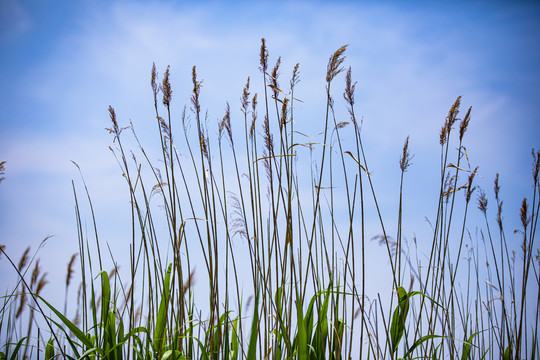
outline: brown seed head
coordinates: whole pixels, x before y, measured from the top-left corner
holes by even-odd
[[[470,174],[468,182],[467,190],[466,195],[466,202],[468,203],[476,187],[473,186],[473,181],[478,169],[478,167],[476,167],[474,171]]]
[[[219,134],[220,138],[224,129],[226,131],[228,136],[232,146],[233,144],[234,146],[233,142],[231,125],[230,114],[230,107],[228,101],[226,104],[226,109],[225,114],[222,120],[219,125]]]
[[[74,271],[73,268],[74,262],[76,259],[78,255],[76,252],[75,254],[73,254],[68,264],[66,279],[66,287],[68,287],[70,283]]]
[[[18,309],[15,316],[16,319],[20,317],[23,312],[24,308],[24,306],[26,303],[26,296],[28,295],[24,291],[20,293],[20,300]]]
[[[351,67],[349,67],[347,71],[346,80],[346,86],[344,94],[344,98],[347,102],[349,107],[349,112],[351,112],[355,102],[354,95],[355,88],[356,84],[356,81],[353,85],[351,78]]]
[[[44,273],[40,279],[40,280],[36,289],[36,294],[39,294],[42,290],[48,283],[48,281],[46,278],[47,273]]]
[[[278,58],[270,76],[270,86],[273,90],[274,98],[277,98],[279,94],[279,85],[278,81],[279,73],[279,69],[281,62],[281,57],[278,57]]]
[[[37,284],[37,280],[39,276],[40,272],[39,263],[39,258],[36,262],[34,269],[32,273],[31,279],[31,283],[30,287],[33,288]]]
[[[457,116],[459,113],[459,109],[461,100],[461,96],[458,96],[458,97],[455,102],[452,106],[450,110],[446,119],[446,121],[448,124],[449,131],[451,129],[454,124],[457,120]]]
[[[108,109],[110,117],[110,118],[113,124],[113,128],[111,129],[106,129],[110,132],[108,133],[112,133],[116,135],[119,135],[120,132],[118,124],[116,118],[116,116],[114,108],[111,106],[110,105]]]
[[[468,127],[470,119],[470,115],[472,107],[471,105],[468,110],[465,117],[461,122],[460,127],[460,143]]]
[[[255,93],[252,100],[252,120],[249,135],[251,139],[253,139],[255,131],[255,125],[257,117],[256,107],[257,105],[257,93]]]
[[[193,111],[197,114],[201,113],[200,112],[200,106],[199,99],[201,86],[202,82],[199,82],[197,79],[196,66],[193,66],[192,71],[193,93],[191,97],[191,101],[193,106]]]
[[[480,190],[480,194],[478,197],[478,207],[480,211],[482,211],[486,216],[488,200],[484,191],[482,190]]]
[[[258,69],[264,74],[266,74],[268,66],[268,51],[266,46],[266,42],[265,38],[261,38],[260,58],[260,63],[261,67]]]
[[[18,267],[19,273],[25,267],[28,262],[29,258],[29,255],[30,247],[27,247],[22,256],[19,262]]]
[[[4,181],[5,179],[6,178],[2,175],[5,175],[5,167],[6,161],[2,161],[1,163],[0,161],[0,183]]]
[[[500,190],[499,181],[499,173],[497,173],[494,182],[494,191],[496,200],[499,200],[499,194]]]
[[[241,110],[244,114],[245,115],[246,115],[248,110],[249,104],[249,98],[250,94],[249,90],[250,82],[250,77],[248,77],[247,80],[246,84],[243,90],[243,93],[241,99],[241,106],[242,104]]]
[[[337,50],[330,58],[327,66],[327,70],[326,79],[327,83],[330,83],[343,69],[341,66],[345,58],[344,53],[349,45],[344,45]]]
[[[535,150],[533,147],[532,152],[533,159],[532,172],[535,187],[538,183],[539,181],[540,163],[540,150],[538,150],[535,154]]]
[[[294,65],[293,72],[290,83],[291,89],[292,90],[296,84],[300,81],[299,76],[299,63],[298,62],[295,66]]]
[[[280,122],[280,129],[284,126],[287,121],[288,105],[289,99],[285,97],[282,103],[282,107],[281,112],[282,112]]]
[[[523,228],[526,229],[530,220],[528,217],[528,205],[527,200],[525,197],[522,202],[522,206],[520,210],[520,217],[522,224]]]
[[[172,97],[172,90],[169,79],[170,71],[170,66],[168,66],[164,74],[163,80],[162,83],[161,88],[160,88],[163,94],[163,101],[162,99],[163,105],[164,105],[168,108],[169,108],[171,99]]]
[[[410,155],[408,147],[409,145],[409,136],[407,136],[403,147],[403,151],[402,156],[400,160],[400,168],[402,172],[405,172],[411,164],[410,161],[412,158]]]
[[[157,94],[159,90],[159,88],[157,84],[157,78],[158,76],[155,64],[154,62],[152,67],[151,74],[151,85],[153,93],[154,99],[154,101],[157,105]]]

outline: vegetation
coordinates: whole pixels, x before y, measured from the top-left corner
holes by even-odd
[[[412,163],[407,136],[399,164],[401,174],[396,237],[389,232],[391,221],[382,217],[362,141],[361,125],[355,111],[355,86],[350,69],[343,68],[346,46],[340,48],[329,58],[326,74],[326,106],[320,144],[295,129],[296,103],[295,88],[299,81],[298,63],[286,87],[278,82],[281,58],[271,68],[266,43],[262,38],[259,70],[265,93],[252,95],[248,78],[240,99],[244,127],[241,136],[233,135],[229,104],[217,128],[217,138],[213,138],[200,99],[202,84],[193,66],[191,104],[177,120],[171,113],[172,92],[168,67],[159,82],[156,67],[152,66],[151,83],[161,154],[156,163],[138,140],[133,124],[122,128],[113,107],[109,107],[114,153],[126,183],[131,209],[129,276],[104,269],[104,251],[94,219],[91,234],[84,230],[80,190],[73,186],[80,251],[70,259],[66,279],[66,297],[63,312],[39,295],[48,280],[28,248],[17,266],[13,263],[5,246],[1,248],[2,261],[11,261],[21,281],[3,296],[0,317],[1,358],[146,359],[405,359],[422,358],[443,359],[538,359],[539,288],[540,253],[534,242],[540,207],[540,152],[533,151],[532,200],[523,199],[521,210],[520,247],[515,251],[507,241],[498,175],[494,182],[496,222],[493,226],[486,193],[474,184],[479,170],[470,167],[464,144],[472,109],[459,119],[461,96],[451,106],[440,133],[440,191],[433,223],[432,241],[425,260],[412,250],[402,234],[404,176]],[[391,276],[386,286],[393,291],[388,298],[366,293],[366,278],[375,275],[366,268],[366,243],[375,235],[364,218],[373,208],[380,223],[375,233],[385,249]],[[68,314],[68,294],[76,262],[81,263],[76,315]],[[483,230],[476,240],[467,231],[468,214],[476,205],[486,221],[475,225]],[[348,121],[340,121],[334,106],[338,101],[347,107]],[[95,220],[89,191],[84,184],[83,196]],[[344,72],[346,89],[341,94],[334,88]],[[355,142],[342,142],[344,130],[353,135]],[[202,280],[195,287],[195,268]],[[193,259],[201,259],[198,268]]]

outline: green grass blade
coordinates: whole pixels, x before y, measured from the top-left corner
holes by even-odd
[[[39,299],[45,303],[53,312],[68,328],[75,336],[78,339],[87,347],[90,348],[95,347],[90,337],[85,333],[81,330],[62,314],[57,310],[50,304],[40,296],[36,295]]]
[[[160,354],[162,349],[164,339],[164,335],[167,322],[167,313],[169,301],[170,281],[171,274],[172,268],[172,264],[169,264],[164,281],[163,291],[160,304],[158,309],[158,313],[156,321],[156,326],[154,331],[153,342],[154,351],[158,354]]]
[[[257,338],[258,332],[259,306],[259,290],[258,290],[255,298],[255,302],[252,322],[251,329],[250,339],[248,347],[247,360],[257,360]]]
[[[45,360],[50,360],[54,358],[55,354],[53,340],[52,336],[48,342],[47,341],[45,352]]]
[[[23,343],[26,338],[27,337],[23,337],[23,338],[19,340],[19,341],[16,345],[14,350],[10,358],[10,360],[15,360],[17,357],[19,351]],[[54,339],[52,338],[48,341],[50,342]]]

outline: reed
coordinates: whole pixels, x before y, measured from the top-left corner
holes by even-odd
[[[191,100],[178,119],[171,107],[174,99],[168,66],[160,79],[155,64],[150,71],[159,157],[157,161],[139,140],[134,124],[122,126],[114,108],[109,106],[111,149],[124,179],[132,226],[126,230],[129,252],[129,271],[120,272],[113,254],[102,249],[90,194],[81,171],[82,186],[73,185],[79,251],[68,261],[63,312],[39,295],[47,282],[37,260],[29,258],[29,248],[14,268],[21,282],[4,296],[0,316],[1,359],[31,357],[93,359],[401,359],[425,358],[442,359],[537,359],[539,351],[540,251],[535,241],[540,205],[540,152],[533,150],[532,195],[521,203],[519,236],[522,240],[517,249],[507,241],[498,174],[494,183],[496,225],[493,229],[487,193],[476,184],[479,168],[470,167],[465,144],[472,108],[460,119],[461,96],[452,104],[440,132],[439,191],[431,241],[425,258],[419,255],[416,241],[408,243],[403,233],[406,175],[413,163],[408,135],[405,139],[399,163],[400,174],[397,220],[383,218],[355,109],[355,85],[351,68],[344,68],[346,45],[330,55],[326,70],[326,103],[321,123],[310,124],[310,132],[321,132],[320,142],[309,137],[296,121],[300,67],[297,63],[288,82],[280,80],[281,56],[271,69],[267,43],[263,38],[259,53],[261,93],[253,93],[255,77],[248,77],[240,97],[240,116],[228,102],[222,118],[215,124],[208,120],[203,103],[204,88],[196,67],[191,68]],[[375,236],[384,248],[391,277],[380,279],[392,294],[367,294],[367,242]],[[80,279],[73,316],[68,314],[68,287],[76,275]],[[475,200],[485,224],[470,224]],[[83,204],[87,204],[92,226],[89,234],[83,226]],[[378,219],[377,230],[367,225],[367,215]],[[47,324],[32,338],[32,323]],[[476,238],[468,231],[472,226],[482,230]],[[345,85],[341,94],[337,90],[343,72]],[[107,257],[113,262],[113,271],[106,271]],[[34,269],[30,282],[25,279],[33,263]],[[347,119],[336,107],[344,104]],[[10,261],[8,250],[2,245],[1,252]],[[73,270],[78,256],[79,270]]]

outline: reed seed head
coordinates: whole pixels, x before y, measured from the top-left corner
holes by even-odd
[[[249,134],[250,139],[253,139],[255,131],[255,127],[257,116],[256,108],[257,104],[257,93],[255,93],[252,100],[252,120],[250,129]]]
[[[266,74],[268,67],[268,51],[266,46],[266,42],[265,38],[261,38],[260,57],[260,63],[261,67],[258,69],[264,74]]]
[[[525,197],[522,202],[522,205],[520,211],[520,218],[523,228],[526,229],[530,220],[530,219],[528,216],[528,205],[527,200]]]
[[[468,127],[470,119],[470,114],[472,109],[472,105],[468,110],[465,117],[464,118],[461,122],[460,127],[460,136],[459,134],[460,142],[461,142],[466,131]]]
[[[170,107],[170,103],[172,98],[172,89],[171,87],[169,78],[170,74],[170,66],[167,66],[167,68],[164,74],[164,75],[162,83],[160,90],[161,89],[163,96],[163,100],[162,98],[163,105],[164,105],[168,108]]]
[[[499,194],[500,190],[499,181],[499,173],[497,173],[494,182],[494,191],[496,200],[499,200]]]
[[[115,111],[113,107],[109,105],[108,109],[110,118],[112,123],[113,123],[113,128],[111,129],[106,129],[108,132],[113,134],[117,136],[120,134],[120,130],[117,121]]]
[[[355,90],[356,82],[352,83],[351,77],[352,79],[351,73],[352,71],[350,66],[347,71],[346,78],[346,85],[344,95],[343,95],[349,106],[349,111],[352,111],[352,107],[353,107],[355,102],[354,95]]]
[[[25,267],[28,262],[29,258],[30,247],[27,247],[20,259],[19,262],[18,267],[19,273]]]
[[[486,216],[488,200],[484,191],[480,189],[480,193],[478,197],[478,207],[480,211],[482,211]]]
[[[402,172],[405,172],[411,164],[410,160],[413,158],[410,155],[408,147],[409,147],[409,136],[407,136],[403,147],[403,151],[402,156],[400,160],[400,168]]]
[[[287,117],[288,109],[289,98],[284,98],[284,99],[282,103],[281,115],[280,124],[280,129],[285,125],[287,121]]]
[[[339,73],[343,71],[343,69],[341,66],[345,58],[344,53],[349,45],[345,45],[336,50],[335,52],[329,59],[327,67],[326,82],[329,84]]]
[[[194,108],[193,107],[193,111],[197,114],[201,113],[200,112],[200,105],[199,100],[201,85],[203,83],[197,80],[196,66],[193,66],[192,71],[193,93],[191,99],[192,104]]]
[[[159,88],[157,84],[157,80],[158,74],[156,68],[155,63],[153,63],[151,73],[151,85],[153,93],[154,98],[154,102],[157,103],[157,95],[159,91]]]
[[[16,313],[15,318],[18,319],[22,314],[24,310],[24,306],[26,303],[26,299],[27,293],[23,291],[24,292],[21,292],[19,296],[19,300],[20,300],[18,309]]]
[[[66,287],[70,286],[69,285],[74,271],[73,268],[74,263],[78,255],[76,252],[75,254],[73,254],[68,264],[66,278]]]
[[[532,152],[533,159],[532,172],[535,187],[538,183],[539,181],[540,163],[540,150],[538,150],[535,154],[535,150],[533,147]]]
[[[40,279],[37,286],[36,290],[36,294],[39,294],[42,290],[48,283],[48,281],[46,278],[47,273],[44,273]]]
[[[247,80],[246,84],[243,90],[243,93],[241,99],[241,106],[242,104],[241,110],[244,114],[245,115],[246,115],[248,110],[249,104],[249,98],[250,94],[249,90],[250,82],[250,77],[248,77]]]
[[[5,175],[5,167],[6,161],[2,161],[1,163],[0,161],[0,183],[4,181],[5,179],[6,178],[2,175]]]
[[[498,205],[497,218],[496,220],[499,227],[499,229],[502,233],[503,228],[502,217],[502,209],[503,201],[500,201]]]
[[[281,57],[278,57],[278,58],[270,76],[270,86],[273,90],[274,98],[278,98],[279,92],[279,85],[278,81],[279,73],[279,69],[281,62]]]
[[[290,84],[291,90],[293,89],[296,84],[300,81],[299,76],[299,63],[298,63],[294,66]]]
[[[471,197],[476,188],[476,187],[473,186],[473,181],[478,169],[478,167],[476,167],[474,171],[470,174],[468,181],[468,183],[466,195],[466,202],[469,203]]]
[[[219,135],[221,138],[223,131],[224,130],[225,130],[228,136],[232,146],[234,146],[232,135],[231,123],[230,116],[230,107],[228,101],[226,104],[226,109],[225,114],[222,120],[219,125]]]
[[[39,260],[38,258],[35,265],[32,273],[31,280],[31,288],[35,288],[33,287],[37,284],[37,280],[38,278],[40,273]]]

